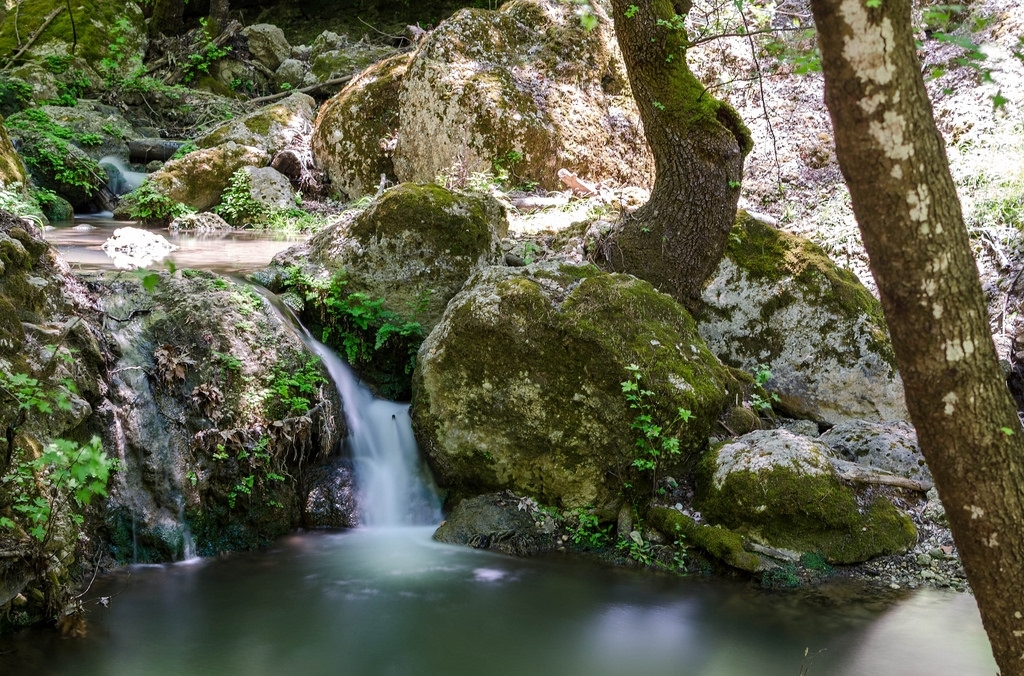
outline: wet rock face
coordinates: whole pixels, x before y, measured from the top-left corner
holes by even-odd
[[[312,470],[308,477],[308,488],[304,508],[303,525],[308,528],[347,528],[359,526],[353,467],[351,461],[346,458],[339,458],[330,464]]]
[[[629,364],[642,364],[642,387],[650,391],[651,416],[665,424],[664,435],[679,439],[680,454],[663,457],[660,471],[682,477],[695,454],[706,444],[708,433],[724,405],[729,375],[698,336],[688,315],[675,301],[634,277],[602,274],[593,268],[528,266],[524,268],[490,268],[475,274],[449,305],[445,315],[421,346],[414,378],[413,421],[417,439],[440,484],[460,496],[504,489],[570,508],[594,506],[607,519],[616,513],[634,457],[636,412],[628,407],[621,383],[630,379]],[[685,424],[670,425],[680,407],[693,415]],[[651,477],[637,477],[637,486],[648,485]]]
[[[139,548],[159,561],[170,552],[181,555],[186,524],[190,528],[199,554],[256,547],[302,523],[304,502],[300,487],[305,469],[316,466],[333,451],[346,432],[337,395],[321,366],[259,294],[208,273],[192,273],[180,279],[163,276],[150,292],[130,278],[97,279],[94,284],[103,312],[112,319],[108,328],[119,355],[110,372],[112,393],[101,414],[110,433],[109,445],[124,466],[112,482],[105,536],[117,554],[138,556]]]
[[[831,424],[863,419],[878,421],[907,419],[902,385],[879,302],[867,292],[851,272],[837,268],[819,247],[801,238],[778,231],[741,213],[723,261],[702,294],[703,305],[697,316],[699,330],[713,352],[727,364],[753,372],[762,364],[769,366],[772,376],[764,386],[780,398],[772,405],[784,415]]]
[[[856,563],[876,556],[903,552],[916,542],[917,532],[909,517],[881,496],[863,500],[850,488],[840,482],[831,463],[832,452],[823,442],[798,436],[784,430],[753,432],[718,446],[705,455],[700,466],[695,504],[710,523],[727,527],[769,546],[798,552],[819,554],[830,563]]]
[[[443,543],[469,546],[479,549],[489,549],[516,556],[528,556],[555,549],[557,544],[553,535],[553,527],[545,529],[528,508],[509,492],[482,495],[463,500],[456,506],[434,534],[434,539]]]

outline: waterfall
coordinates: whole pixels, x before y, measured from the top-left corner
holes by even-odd
[[[355,470],[355,478],[359,493],[361,523],[370,527],[385,527],[438,524],[441,519],[440,501],[422,464],[412,429],[408,405],[375,398],[369,390],[359,382],[351,368],[331,350],[306,334],[309,347],[322,359],[335,384],[342,399],[349,428],[349,443]]]
[[[123,195],[140,186],[147,174],[131,170],[122,159],[116,156],[110,155],[100,159],[98,163],[105,168],[108,174],[108,189],[116,195]]]

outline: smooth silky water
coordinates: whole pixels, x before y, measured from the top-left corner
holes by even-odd
[[[240,675],[317,674],[442,676],[476,675],[795,676],[804,672],[813,676],[991,676],[997,672],[972,596],[943,591],[886,592],[847,582],[806,590],[767,591],[749,583],[713,578],[687,578],[599,567],[571,559],[522,560],[433,542],[430,538],[441,512],[414,443],[406,405],[376,400],[334,354],[305,334],[304,339],[322,356],[345,402],[364,527],[346,532],[293,533],[266,550],[158,566],[132,566],[98,579],[84,597],[90,631],[84,639],[61,639],[53,631],[31,630],[0,641],[0,675],[136,676],[181,674]],[[217,251],[221,259],[200,267],[222,270],[237,242],[225,242]],[[248,267],[266,264],[268,256]]]

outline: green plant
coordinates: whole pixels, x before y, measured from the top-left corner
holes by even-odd
[[[652,548],[650,543],[644,540],[639,530],[632,530],[628,536],[620,536],[616,544],[616,548],[620,551],[625,553],[629,558],[643,565],[651,565],[654,560],[652,554]]]
[[[156,190],[148,180],[142,183],[139,187],[122,197],[122,206],[130,219],[165,223],[185,214],[195,213],[195,210],[179,202],[175,201]]]
[[[250,175],[243,169],[239,169],[233,173],[229,180],[228,186],[221,195],[221,202],[213,210],[231,224],[238,225],[260,221],[264,218],[266,208],[252,197],[252,185]]]
[[[566,513],[566,528],[574,544],[591,549],[600,549],[608,545],[612,526],[601,527],[597,516],[582,508],[578,508]]]
[[[757,413],[763,413],[771,410],[774,402],[779,402],[779,397],[777,393],[770,393],[767,397],[763,396],[758,392],[753,392],[750,397],[751,406]],[[772,374],[769,368],[766,364],[759,364],[754,374],[754,381],[756,386],[763,389],[765,384],[772,378]]]
[[[383,299],[375,299],[362,292],[349,292],[346,287],[348,283],[343,273],[338,273],[328,280],[308,277],[297,268],[290,268],[285,286],[304,294],[307,301],[319,310],[319,322],[321,326],[321,339],[330,346],[343,352],[348,363],[356,367],[377,365],[381,388],[389,396],[407,395],[407,378],[414,368],[416,355],[424,336],[421,324],[385,308]]]
[[[316,358],[305,358],[297,368],[278,368],[274,370],[267,388],[268,393],[266,398],[268,415],[271,419],[279,419],[295,415],[305,414],[310,408],[312,400],[322,386],[327,382],[320,369],[320,360]]]
[[[187,140],[177,149],[170,159],[175,160],[179,159],[196,150],[198,150],[198,146],[191,140]]]
[[[0,209],[17,216],[28,217],[41,226],[43,222],[42,213],[38,205],[27,199],[22,191],[20,183],[14,183],[8,186],[0,188]]]
[[[187,60],[183,67],[183,81],[189,83],[200,73],[209,74],[209,69],[211,65],[231,52],[231,46],[218,46],[214,41],[209,29],[207,19],[203,18],[200,21],[203,39],[196,50],[188,55]]]
[[[626,367],[631,377],[620,383],[623,395],[631,410],[637,412],[630,428],[638,432],[634,447],[632,466],[641,472],[650,472],[652,491],[656,489],[658,468],[663,457],[670,455],[678,455],[680,451],[678,438],[671,436],[669,431],[678,424],[688,422],[692,415],[691,411],[680,407],[673,419],[662,425],[654,419],[655,410],[650,401],[655,392],[640,387],[642,377],[639,365],[631,364]]]

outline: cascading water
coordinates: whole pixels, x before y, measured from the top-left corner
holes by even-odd
[[[320,357],[335,383],[342,399],[349,428],[349,443],[355,469],[355,477],[359,492],[360,515],[363,525],[371,527],[387,527],[438,524],[441,519],[440,501],[422,464],[408,413],[409,405],[378,399],[358,381],[351,368],[332,351],[303,330],[303,340]]]

